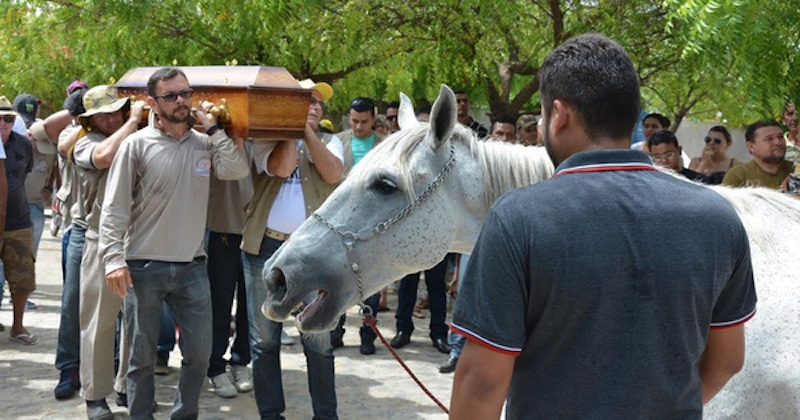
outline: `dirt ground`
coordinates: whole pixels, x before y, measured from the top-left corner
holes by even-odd
[[[29,298],[39,306],[37,310],[25,311],[25,325],[39,340],[35,346],[25,346],[6,339],[13,318],[7,290],[0,311],[0,322],[7,328],[0,336],[0,380],[3,390],[0,394],[0,418],[17,419],[71,419],[86,418],[85,403],[79,396],[63,401],[55,400],[53,393],[59,374],[54,365],[59,319],[61,291],[60,249],[61,237],[53,237],[46,229],[42,237],[37,264],[37,290]],[[379,346],[376,355],[364,356],[358,352],[358,327],[360,322],[355,308],[349,312],[346,328],[345,347],[337,350],[335,362],[339,418],[344,419],[369,418],[396,419],[445,419],[445,415],[412,380],[386,349]],[[411,344],[398,351],[415,373],[445,405],[449,405],[453,376],[440,374],[436,366],[448,358],[433,348],[428,337],[429,313],[425,319],[415,319],[416,327]],[[307,388],[305,361],[296,328],[291,321],[284,325],[286,330],[299,344],[283,347],[282,359],[284,388],[287,409],[284,414],[287,419],[308,419],[312,417],[311,403]],[[201,419],[259,418],[252,391],[227,400],[214,395],[209,386],[200,398]],[[177,348],[170,356],[171,375],[156,378],[157,419],[168,418],[180,368],[180,352]],[[379,314],[381,332],[390,340],[395,335],[393,311]],[[114,396],[109,396],[108,401],[117,419],[128,419],[127,410],[114,404]],[[396,309],[396,294],[389,293],[389,306]]]

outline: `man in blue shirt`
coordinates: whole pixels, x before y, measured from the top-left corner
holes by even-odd
[[[453,315],[452,329],[469,338],[456,368],[450,414],[452,419],[498,418],[505,400],[507,418],[659,418],[702,419],[702,404],[710,400],[742,366],[744,361],[744,322],[754,315],[756,301],[747,235],[733,207],[714,191],[657,171],[645,154],[629,149],[629,137],[639,111],[640,90],[634,66],[622,47],[600,34],[588,34],[572,38],[549,54],[542,64],[540,77],[544,143],[557,171],[551,180],[510,192],[499,199],[489,213],[471,258]]]

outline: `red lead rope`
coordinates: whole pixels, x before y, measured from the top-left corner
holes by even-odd
[[[371,313],[364,311],[363,318],[364,323],[370,327],[384,345],[400,364],[409,375],[428,396],[444,413],[449,414],[448,408],[437,399],[427,388],[411,370],[380,332],[377,327],[378,320]]]

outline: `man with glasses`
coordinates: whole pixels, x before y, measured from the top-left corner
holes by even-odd
[[[667,130],[655,133],[647,140],[647,145],[651,159],[658,166],[670,169],[678,173],[691,180],[704,183],[709,183],[708,178],[704,175],[687,168],[683,167],[683,162],[681,156],[682,152],[682,148],[679,144],[677,139],[671,131]]]
[[[324,111],[323,104],[333,96],[333,89],[326,83],[317,83],[307,79],[300,82],[301,87],[310,90],[311,96],[303,139],[254,143],[252,151],[255,170],[253,177],[254,195],[247,207],[241,244],[250,330],[252,370],[255,399],[261,419],[281,419],[286,407],[282,384],[280,356],[282,323],[267,319],[260,310],[267,293],[262,276],[263,265],[281,245],[323,202],[343,178],[344,154],[342,143],[338,137],[319,133],[319,123]],[[301,340],[306,357],[309,388],[315,419],[337,419],[337,403],[334,378],[334,355],[329,333],[301,334]]]
[[[375,119],[375,103],[371,98],[357,97],[351,101],[348,111],[348,120],[351,128],[336,135],[342,141],[344,153],[344,171],[345,175],[375,146],[384,140],[384,136],[374,131],[373,126]],[[359,349],[361,354],[368,355],[375,353],[374,341],[376,337],[375,333],[366,324],[362,324],[360,331],[361,343]],[[340,318],[338,325],[331,333],[331,343],[335,349],[343,346],[343,335],[345,331],[343,327],[347,315],[343,314]],[[367,298],[363,304],[370,306],[373,314],[377,315],[379,308],[380,292]],[[396,124],[396,110],[392,121]]]
[[[391,134],[399,130],[398,118],[399,106],[399,102],[394,101],[388,104],[385,111],[385,114],[388,126],[388,133]]]
[[[99,247],[108,287],[124,300],[124,321],[130,354],[127,378],[127,402],[131,418],[152,418],[154,399],[154,369],[159,331],[159,316],[164,301],[168,304],[181,328],[182,367],[171,418],[197,418],[199,413],[199,397],[203,387],[211,353],[212,331],[211,301],[204,245],[210,178],[212,174],[223,181],[245,178],[250,171],[241,142],[231,140],[208,112],[211,103],[203,102],[194,114],[191,109],[192,90],[184,73],[180,69],[167,67],[154,71],[147,83],[147,102],[154,116],[153,124],[127,137],[119,147],[108,174],[106,193],[101,213]],[[203,125],[205,134],[192,129],[192,116]]]
[[[101,262],[98,258],[98,232],[108,170],[118,149],[127,136],[135,132],[142,117],[144,102],[139,101],[132,107],[128,98],[119,98],[116,89],[107,85],[100,85],[89,90],[83,98],[86,111],[77,117],[83,129],[70,158],[81,181],[78,186],[78,205],[82,207],[81,215],[72,221],[86,229],[80,269],[79,319],[81,332],[80,357],[81,362],[80,377],[89,419],[111,419],[113,415],[106,402],[106,397],[113,392],[115,335],[116,320],[122,305],[122,299],[105,286],[105,276]],[[121,354],[128,355],[124,349]]]
[[[12,297],[13,321],[9,331],[11,340],[24,345],[34,345],[38,340],[23,326],[23,318],[28,295],[36,289],[33,250],[33,229],[24,185],[27,175],[33,168],[33,151],[29,140],[22,135],[12,130],[17,115],[10,101],[4,96],[0,96],[0,137],[2,141],[2,151],[0,158],[3,174],[0,178],[0,257],[3,262],[6,277]],[[12,158],[6,160],[6,153]]]

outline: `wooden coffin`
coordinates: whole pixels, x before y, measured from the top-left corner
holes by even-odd
[[[279,67],[245,66],[188,66],[179,68],[185,73],[194,92],[191,106],[196,107],[205,100],[219,105],[224,98],[229,114],[229,121],[224,124],[229,137],[250,138],[256,140],[288,140],[302,138],[304,134],[311,92],[301,88],[298,82],[285,68]],[[148,78],[161,67],[140,67],[128,71],[116,84],[120,97],[133,97],[144,100],[147,96],[146,89]]]

